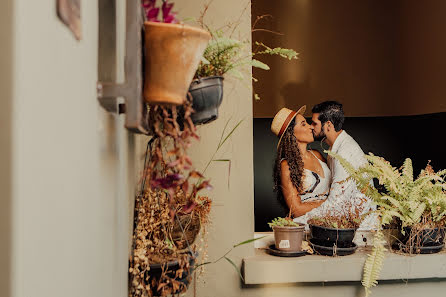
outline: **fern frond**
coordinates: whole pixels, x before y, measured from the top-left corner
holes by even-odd
[[[413,212],[409,214],[409,216],[412,220],[413,225],[414,224],[418,223],[421,219],[421,215],[422,216],[424,211],[426,208],[426,204],[424,203],[419,203],[417,207]]]
[[[386,248],[384,246],[384,236],[381,230],[378,230],[375,234],[374,239],[374,243],[372,251],[368,256],[364,266],[362,284],[365,289],[366,297],[370,296],[371,292],[371,288],[377,285],[379,276],[383,266]]]
[[[291,49],[282,48],[278,47],[274,48],[271,48],[260,42],[255,42],[256,45],[260,46],[265,50],[257,52],[256,54],[261,54],[278,55],[284,58],[286,58],[290,60],[294,59],[298,59],[297,58],[298,53]]]
[[[413,180],[413,168],[412,161],[410,158],[406,158],[403,164],[402,169],[402,176],[407,178],[408,180],[412,182]]]

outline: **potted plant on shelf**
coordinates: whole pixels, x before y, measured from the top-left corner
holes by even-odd
[[[377,211],[381,228],[392,224],[398,226],[400,233],[397,239],[397,247],[400,251],[408,253],[429,253],[438,252],[444,247],[444,231],[446,216],[446,170],[435,172],[429,164],[421,172],[418,177],[414,178],[412,162],[408,157],[400,169],[394,167],[383,158],[372,154],[366,155],[368,164],[356,170],[342,157],[331,152],[326,152],[331,156],[337,158],[364,194],[371,198],[378,207]],[[381,270],[386,249],[383,231],[380,227],[376,232],[374,238],[374,245],[364,267],[363,284],[366,290],[368,296],[372,287],[376,285]],[[373,179],[377,180],[378,184],[385,188],[378,190],[369,182]]]
[[[322,255],[337,256],[342,256],[354,253],[358,246],[353,241],[356,232],[361,222],[361,207],[352,207],[351,203],[344,203],[341,209],[327,213],[322,216],[312,218],[308,222],[310,229],[310,233],[311,237],[310,242],[312,244],[314,251]]]
[[[238,79],[243,79],[244,76],[240,68],[247,65],[266,70],[270,69],[268,65],[258,60],[257,57],[264,55],[276,55],[290,60],[297,59],[297,54],[294,50],[278,47],[272,48],[262,43],[256,42],[256,49],[252,51],[245,48],[251,43],[248,39],[243,41],[232,37],[230,33],[225,32],[221,30],[214,30],[204,23],[204,19],[207,9],[206,6],[198,21],[201,27],[207,30],[210,34],[211,38],[205,50],[189,89],[189,94],[193,103],[194,112],[191,117],[195,124],[204,124],[214,121],[218,116],[218,110],[223,98],[223,80],[226,75],[231,75]],[[226,28],[233,32],[239,23],[237,22],[227,24]]]
[[[211,36],[206,30],[185,25],[179,23],[174,12],[172,12],[173,4],[167,1],[162,1],[162,6],[157,6],[157,0],[142,0],[142,5],[144,9],[147,20],[144,24],[145,32],[145,61],[144,98],[147,103],[156,104],[168,104],[181,105],[186,97],[189,86],[193,78],[204,49]]]
[[[293,253],[302,251],[302,245],[304,233],[305,228],[303,224],[295,223],[292,219],[288,217],[284,218],[278,217],[268,223],[269,227],[273,229],[275,241],[275,246],[276,250]]]

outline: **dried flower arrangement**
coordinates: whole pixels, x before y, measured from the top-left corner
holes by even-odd
[[[203,170],[199,172],[193,168],[191,159],[186,153],[193,140],[199,139],[194,125],[190,117],[193,110],[189,99],[180,108],[185,111],[181,118],[177,118],[177,107],[154,105],[149,108],[149,125],[153,138],[148,142],[141,189],[141,194],[136,197],[135,208],[135,220],[133,240],[133,255],[130,261],[131,293],[135,296],[146,296],[165,295],[184,292],[187,288],[188,279],[184,280],[184,274],[189,277],[197,250],[203,250],[202,262],[194,267],[200,267],[202,273],[204,265],[218,262],[223,259],[230,263],[240,274],[237,267],[227,256],[231,249],[226,254],[215,261],[206,262],[206,241],[201,247],[193,242],[195,238],[201,229],[205,238],[212,203],[211,198],[197,194],[202,190],[211,188],[209,181],[205,179],[203,175],[212,162],[225,162],[229,164],[229,175],[231,163],[230,159],[219,159],[215,156],[241,124],[241,120],[231,129],[227,131],[230,119],[226,123],[215,151]],[[161,272],[153,276],[150,272],[157,263],[162,263]],[[171,271],[169,261],[179,263]],[[233,248],[254,241],[248,240],[233,246]]]
[[[130,289],[132,296],[162,296],[184,292],[187,288],[190,276],[190,270],[196,256],[196,247],[193,242],[202,225],[207,223],[211,206],[211,200],[207,197],[198,195],[198,191],[210,187],[209,181],[205,180],[202,174],[194,169],[187,151],[191,144],[193,139],[199,139],[190,117],[192,110],[191,104],[187,99],[182,107],[185,111],[181,131],[178,121],[176,107],[154,105],[149,107],[149,126],[153,135],[148,144],[147,148],[141,192],[137,197],[135,203],[135,220],[133,240],[133,252],[130,261],[130,271],[131,282]],[[154,273],[157,266],[161,266],[160,273]]]
[[[331,212],[327,213],[322,216],[314,217],[308,220],[308,224],[318,226],[329,228],[342,229],[357,229],[361,223],[362,219],[360,214],[362,210],[361,207],[352,207],[352,204],[347,202],[343,204],[341,208]]]

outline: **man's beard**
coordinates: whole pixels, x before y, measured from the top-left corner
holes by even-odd
[[[313,136],[315,141],[322,141],[326,136],[323,130],[322,129],[320,133],[316,135],[314,132],[313,130]]]

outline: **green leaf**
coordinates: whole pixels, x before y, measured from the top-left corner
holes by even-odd
[[[234,68],[233,68],[229,70],[228,69],[228,73],[232,75],[236,78],[242,80],[244,77],[242,73],[238,70]]]
[[[279,55],[284,58],[286,58],[290,60],[294,59],[298,59],[297,58],[298,53],[291,49],[282,48],[278,47],[274,48],[271,48],[262,43],[258,42],[255,43],[255,44],[264,48],[265,49],[254,54],[264,54],[275,55]]]
[[[244,279],[241,273],[241,272],[237,266],[232,260],[225,256],[224,258],[232,265],[239,275],[242,280],[244,281]]]
[[[194,266],[194,269],[198,268],[198,267],[210,264],[214,264],[212,263],[214,262],[208,261],[206,262],[205,262],[198,264]]]
[[[257,240],[259,240],[264,238],[267,236],[261,236],[263,237],[254,238],[247,240],[244,241],[237,244],[233,246],[234,248],[239,246],[253,242]]]
[[[251,63],[252,67],[253,67],[265,70],[270,70],[270,67],[266,64],[262,62],[255,59],[252,59]]]
[[[220,148],[234,132],[239,126],[243,121],[244,120],[240,120],[237,124],[228,134],[223,140],[220,144],[219,147]]]

